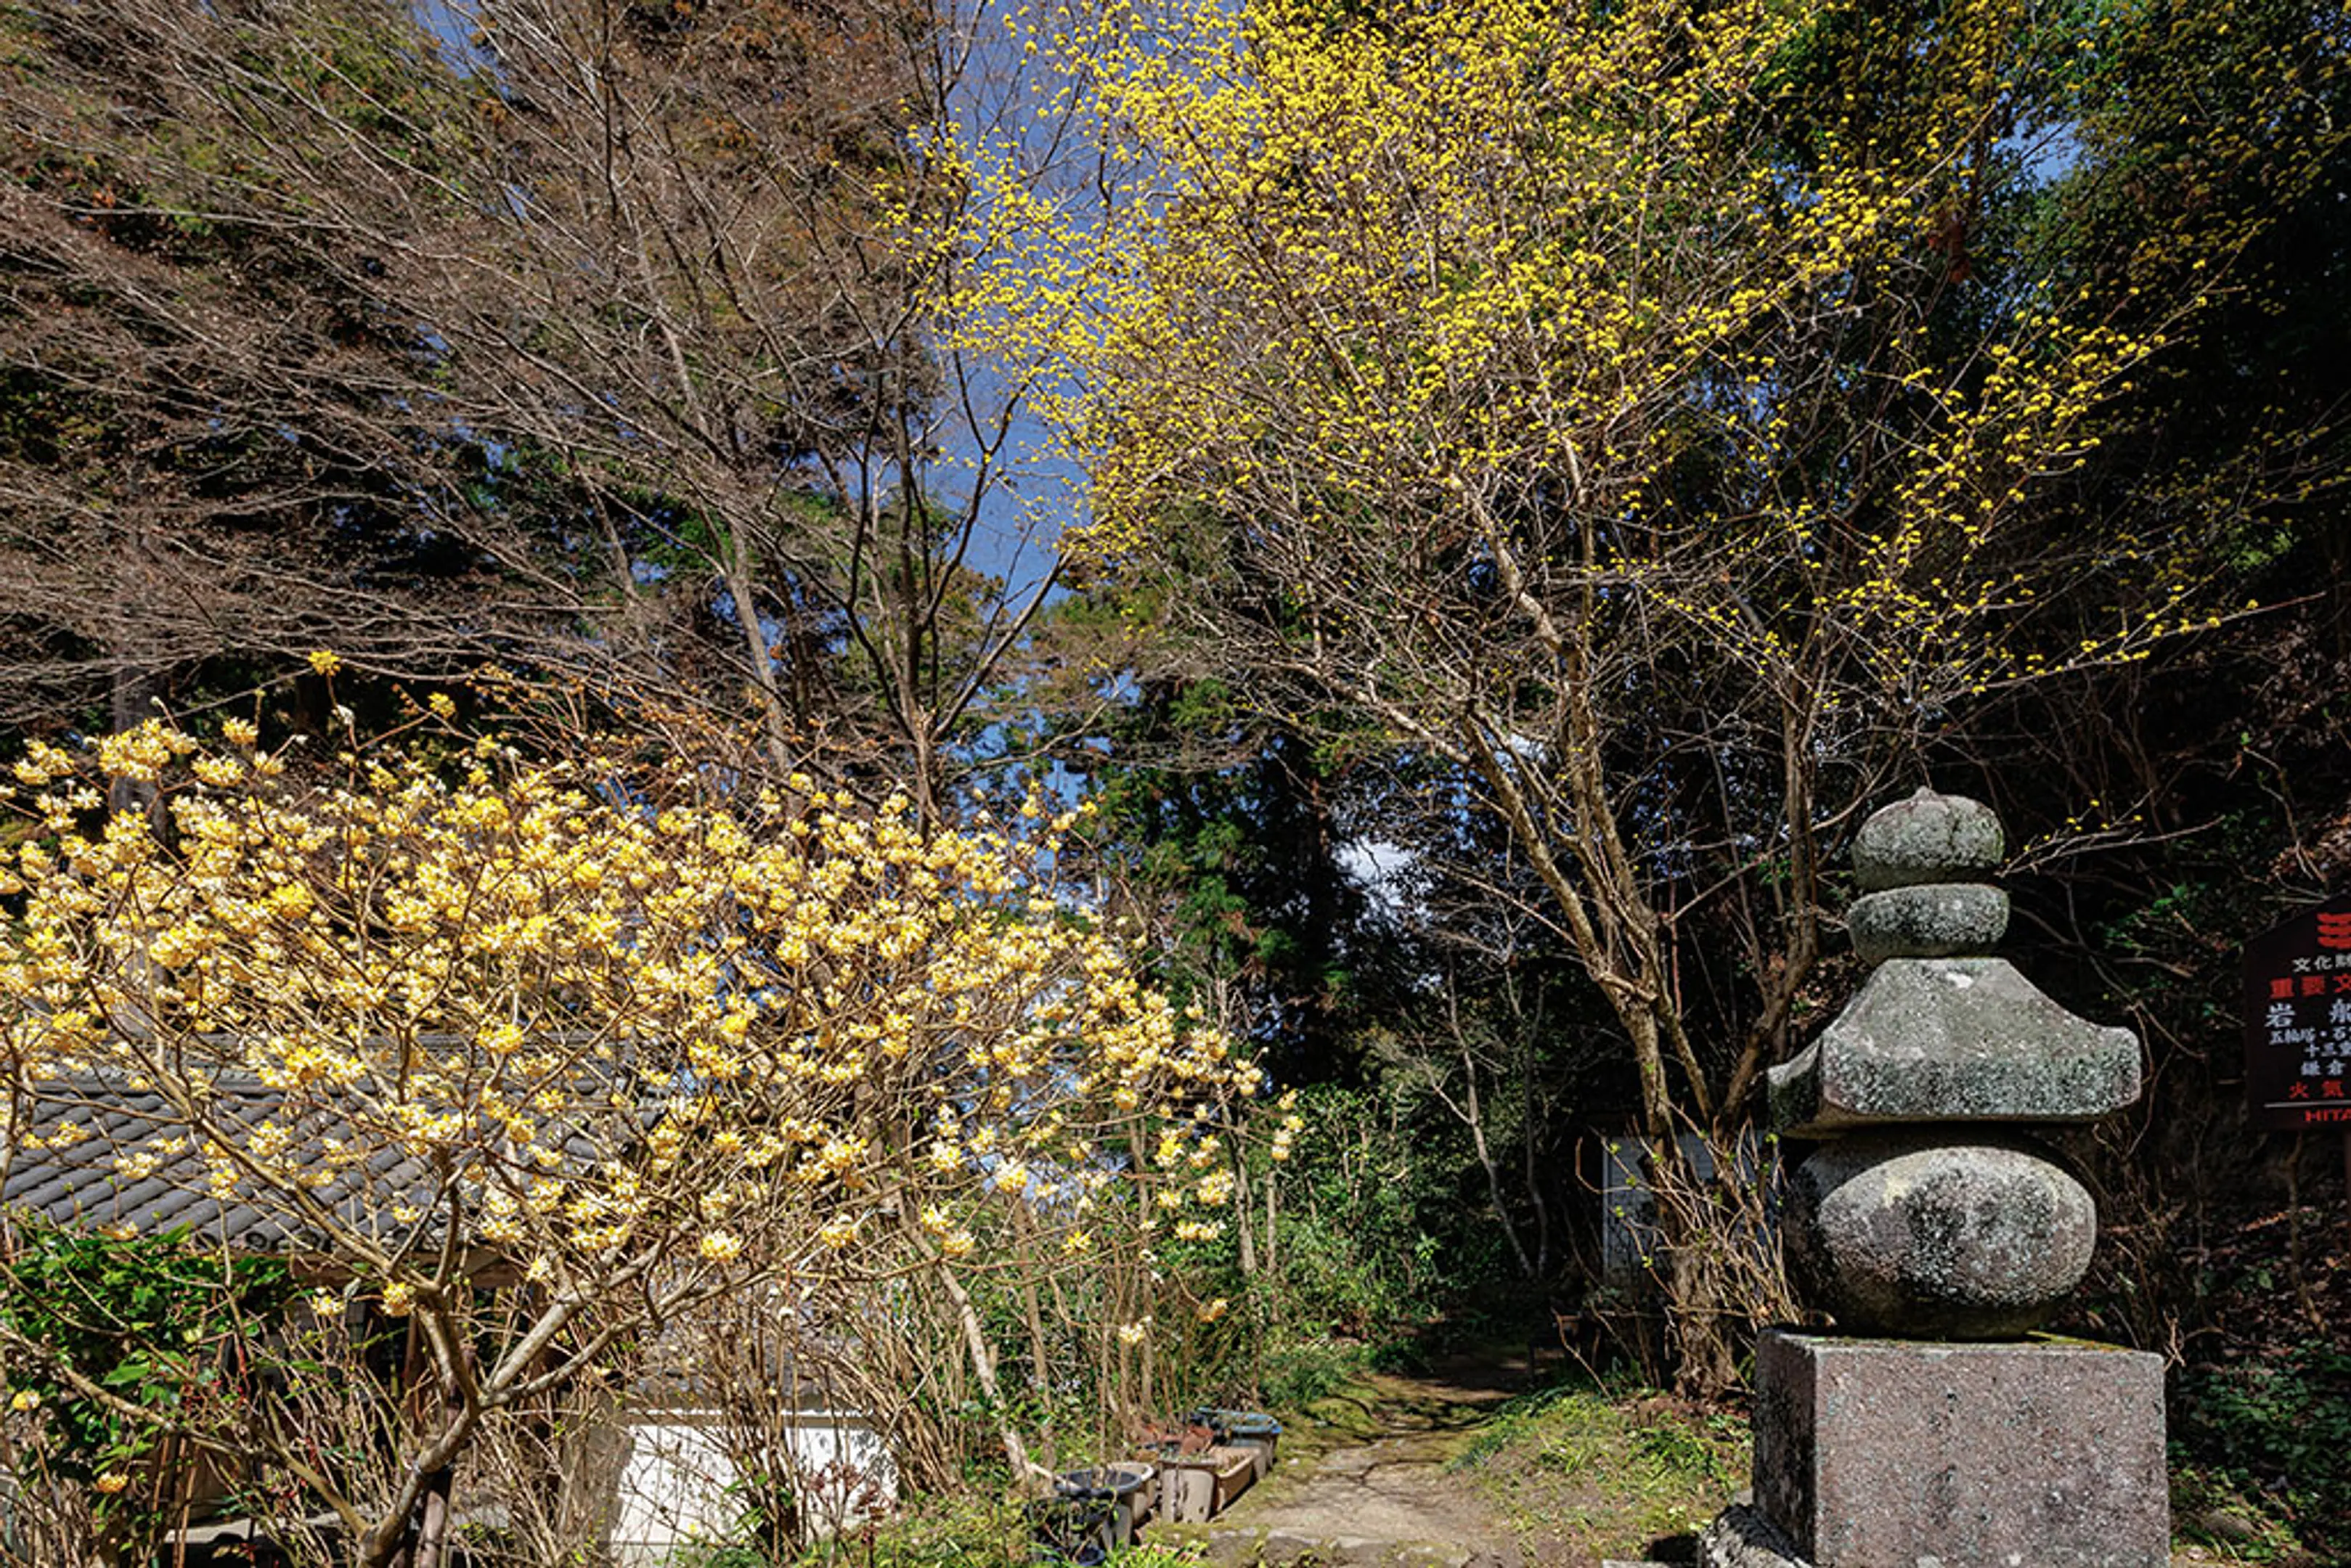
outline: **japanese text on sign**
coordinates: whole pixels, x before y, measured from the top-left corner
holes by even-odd
[[[2283,1130],[2351,1119],[2351,898],[2344,898],[2300,914],[2247,945],[2245,968],[2246,1071],[2252,1119],[2257,1127]]]

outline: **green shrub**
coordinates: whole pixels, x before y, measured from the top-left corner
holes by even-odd
[[[1259,1392],[1263,1404],[1276,1410],[1300,1411],[1343,1389],[1357,1377],[1369,1362],[1371,1354],[1364,1345],[1318,1335],[1300,1337],[1271,1335],[1265,1355]]]
[[[2351,1561],[2351,1352],[2307,1342],[2274,1360],[2187,1369],[2179,1374],[2171,1402],[2175,1506],[2181,1534],[2254,1562],[2298,1549],[2332,1562]]]
[[[9,1225],[7,1258],[0,1263],[0,1322],[8,1332],[5,1393],[25,1481],[82,1490],[97,1528],[126,1555],[134,1557],[174,1520],[194,1457],[182,1447],[172,1473],[158,1480],[149,1472],[162,1459],[160,1425],[175,1422],[231,1437],[250,1401],[264,1393],[260,1375],[274,1354],[264,1340],[295,1294],[291,1274],[283,1260],[198,1249],[183,1229],[158,1237],[67,1229],[18,1219]],[[111,1398],[86,1396],[92,1384]]]

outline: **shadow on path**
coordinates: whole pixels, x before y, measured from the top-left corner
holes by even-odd
[[[1484,1499],[1472,1477],[1448,1468],[1498,1406],[1527,1389],[1531,1374],[1525,1357],[1464,1354],[1442,1359],[1418,1374],[1376,1373],[1317,1408],[1331,1420],[1287,1432],[1274,1472],[1210,1524],[1180,1529],[1207,1543],[1211,1562],[1226,1565],[1311,1563],[1318,1568],[1523,1568],[1530,1563],[1569,1565],[1571,1558],[1519,1542],[1507,1521]]]

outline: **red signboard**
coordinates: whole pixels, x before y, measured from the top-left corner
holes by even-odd
[[[2351,1130],[2351,894],[2304,912],[2246,944],[2244,1018],[2247,1083],[2252,1124],[2257,1128],[2283,1131],[2336,1124]]]

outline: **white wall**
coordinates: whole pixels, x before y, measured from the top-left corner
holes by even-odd
[[[613,1560],[626,1568],[664,1564],[682,1547],[724,1540],[745,1508],[745,1500],[728,1492],[737,1477],[706,1414],[675,1413],[630,1417],[622,1430],[630,1445],[619,1482],[611,1540]],[[838,1533],[860,1524],[869,1505],[894,1503],[897,1479],[893,1461],[881,1437],[852,1413],[810,1412],[787,1438],[799,1483],[795,1489],[810,1526],[819,1533]]]

